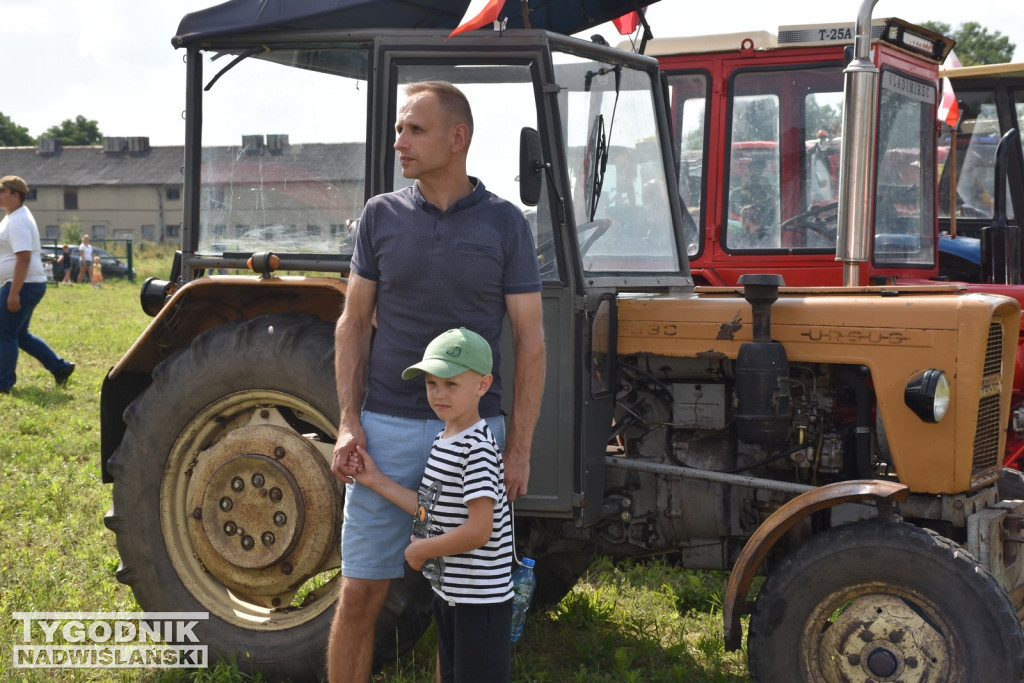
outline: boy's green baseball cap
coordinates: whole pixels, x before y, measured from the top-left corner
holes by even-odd
[[[492,372],[493,360],[491,348],[485,339],[478,334],[465,328],[446,330],[429,343],[420,362],[404,370],[401,378],[408,380],[423,373],[427,373],[444,378],[453,377],[467,370],[472,370],[482,375],[486,375]]]

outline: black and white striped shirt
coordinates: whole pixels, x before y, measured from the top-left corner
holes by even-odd
[[[466,553],[444,557],[443,587],[434,591],[451,604],[476,604],[499,603],[511,599],[512,532],[508,501],[504,484],[504,470],[501,453],[485,421],[481,420],[470,428],[450,438],[443,438],[443,431],[435,438],[419,490],[423,493],[436,481],[443,485],[434,510],[428,511],[436,528],[445,534],[468,521],[468,501],[482,497],[490,498],[495,502],[491,539],[483,546]]]

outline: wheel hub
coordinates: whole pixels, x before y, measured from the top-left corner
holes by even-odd
[[[247,425],[231,431],[217,443],[199,453],[188,477],[185,507],[188,533],[195,556],[205,571],[238,595],[267,608],[287,607],[297,588],[309,577],[321,571],[329,555],[336,554],[341,506],[340,490],[319,449],[305,437],[284,426],[259,422],[259,415],[265,413],[272,419],[275,411],[262,411]]]
[[[893,595],[869,594],[857,598],[849,603],[824,634],[821,645],[821,663],[828,681],[875,681],[879,683],[898,680],[903,682],[948,680],[950,655],[944,636],[927,620],[904,600]]]
[[[214,550],[232,564],[250,569],[265,568],[280,561],[291,551],[303,526],[304,506],[295,478],[275,460],[261,455],[244,455],[230,459],[214,473],[205,489],[201,508],[203,529]]]

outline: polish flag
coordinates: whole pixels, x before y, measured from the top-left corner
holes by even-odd
[[[621,35],[630,35],[635,32],[640,22],[639,14],[635,11],[613,19],[613,23],[620,34]]]
[[[960,109],[951,83],[947,76],[942,78],[942,91],[941,100],[937,112],[937,119],[952,128],[957,127],[961,114]]]
[[[466,12],[459,26],[455,28],[449,36],[449,38],[461,33],[478,29],[496,21],[503,7],[505,0],[471,0]]]

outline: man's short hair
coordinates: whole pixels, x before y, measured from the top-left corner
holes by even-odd
[[[424,92],[430,92],[437,95],[442,108],[449,119],[456,123],[465,123],[469,130],[469,138],[471,142],[474,129],[473,118],[469,102],[464,93],[450,82],[439,80],[426,80],[412,83],[406,86],[405,93],[409,98]]]

